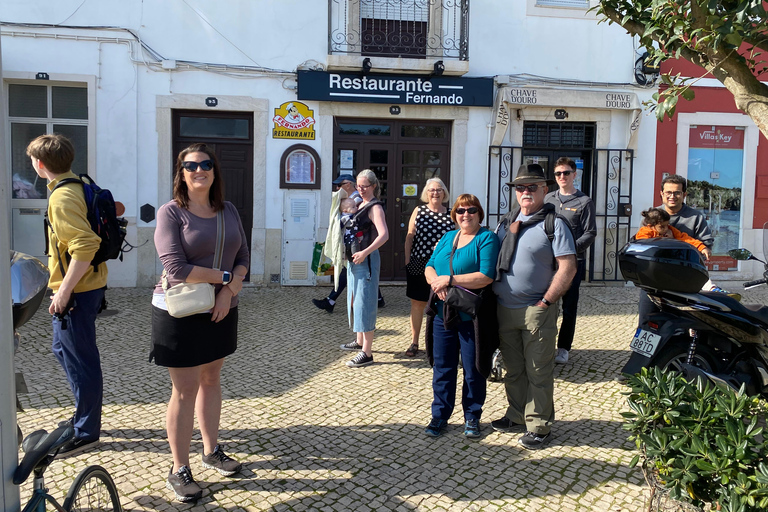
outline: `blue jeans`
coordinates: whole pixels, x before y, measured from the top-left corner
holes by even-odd
[[[345,265],[340,272],[339,277],[339,284],[337,289],[336,289],[328,295],[327,299],[331,300],[335,302],[340,294],[343,292],[347,285],[347,270]],[[381,302],[383,298],[379,287],[378,294],[378,301]]]
[[[52,351],[64,370],[75,399],[76,410],[74,416],[75,437],[79,439],[94,440],[100,438],[103,385],[99,351],[96,344],[95,321],[104,297],[104,288],[86,292],[74,293],[74,308],[62,319],[52,316],[53,334]]]
[[[431,409],[432,417],[448,420],[452,414],[455,404],[459,357],[460,351],[464,374],[464,380],[462,390],[462,405],[465,419],[473,419],[480,420],[486,396],[486,380],[476,367],[474,332],[474,325],[472,321],[461,322],[456,329],[445,329],[442,318],[435,317],[433,323],[433,355],[434,359],[433,374],[433,401]]]
[[[580,284],[584,278],[585,274],[586,260],[578,260],[577,265],[577,272],[573,280],[569,289],[562,298],[562,320],[558,338],[557,348],[562,348],[569,351],[571,350],[575,332]]]

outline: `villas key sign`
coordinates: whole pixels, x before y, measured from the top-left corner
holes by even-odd
[[[493,79],[485,78],[468,78],[397,75],[349,74],[314,71],[298,71],[298,100],[309,100],[353,102],[424,105],[471,106],[492,106],[493,96]]]

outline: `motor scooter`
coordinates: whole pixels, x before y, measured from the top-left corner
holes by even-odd
[[[708,280],[708,273],[696,250],[685,242],[667,239],[646,239],[628,243],[619,253],[619,265],[624,277],[646,292],[649,298],[659,310],[640,320],[640,325],[630,343],[632,354],[622,370],[622,374],[636,374],[641,368],[654,366],[678,370],[692,378],[699,375],[737,389],[743,384],[749,394],[761,394],[768,398],[768,307],[757,304],[743,304],[723,293],[701,291],[701,286]],[[746,289],[765,284],[768,280],[768,265],[744,248],[729,251],[728,255],[738,260],[754,259],[764,264],[763,278],[743,284]],[[764,254],[768,254],[768,222],[764,227]]]
[[[31,319],[41,304],[46,292],[49,279],[49,270],[39,260],[29,255],[14,251],[10,251],[11,291],[12,314],[14,333],[14,354],[20,343],[20,336],[17,329]],[[16,398],[17,406],[17,412],[23,412],[18,396],[18,383],[23,383],[23,375],[17,373],[17,394]],[[23,437],[21,430],[17,425],[18,442],[21,444]]]

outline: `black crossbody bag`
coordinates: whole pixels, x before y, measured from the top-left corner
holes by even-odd
[[[449,284],[449,288],[444,303],[475,318],[483,300],[482,290],[475,291],[456,285]],[[452,248],[449,262],[450,274],[450,278],[449,283],[453,281],[454,272],[452,262],[457,246],[460,235],[460,233],[457,233]]]

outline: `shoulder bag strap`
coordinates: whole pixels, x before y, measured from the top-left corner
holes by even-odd
[[[454,240],[449,261],[450,275],[449,284],[451,280],[452,282],[452,278],[454,274],[453,267],[452,263],[457,246],[460,236],[461,232],[459,231],[455,237]]]
[[[217,212],[217,236],[213,269],[219,270],[221,267],[223,255],[223,249],[225,234],[225,227],[224,212],[223,209]]]

